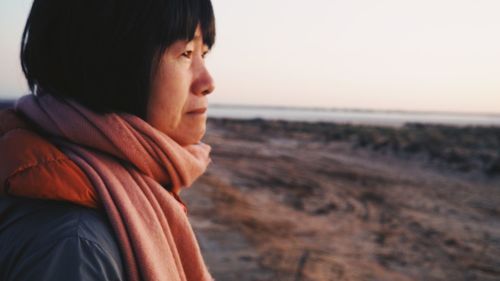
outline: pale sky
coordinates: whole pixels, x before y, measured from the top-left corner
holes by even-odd
[[[212,53],[207,57],[207,63],[216,81],[217,89],[209,98],[210,103],[374,109],[417,110],[500,113],[500,0],[311,0],[307,1],[287,0],[212,0],[216,14],[218,38]],[[20,36],[31,2],[27,0],[1,0],[0,5],[0,98],[19,96],[27,91],[18,60]]]

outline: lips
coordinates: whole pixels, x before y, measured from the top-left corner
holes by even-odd
[[[200,114],[205,113],[207,109],[206,107],[201,107],[203,108],[198,108],[190,111],[187,113],[192,114]]]

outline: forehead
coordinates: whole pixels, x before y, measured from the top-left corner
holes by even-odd
[[[198,26],[195,31],[194,36],[192,40],[192,42],[194,42],[198,44],[200,43],[203,44],[203,37],[202,32],[200,26]]]
[[[198,25],[195,31],[195,32],[194,36],[197,37],[201,37],[202,35],[202,31],[200,26]]]

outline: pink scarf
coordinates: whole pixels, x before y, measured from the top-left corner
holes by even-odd
[[[72,101],[61,100],[50,95],[38,97],[29,94],[19,99],[15,108],[24,114],[43,131],[51,136],[51,140],[83,170],[93,185],[113,227],[123,255],[129,281],[147,280],[187,280],[192,281],[213,280],[205,265],[197,242],[183,207],[177,200],[181,188],[190,186],[206,169],[210,161],[209,154],[211,146],[201,143],[182,147],[168,136],[155,129],[138,117],[128,114],[111,114],[99,115]],[[170,185],[171,194],[162,185]]]

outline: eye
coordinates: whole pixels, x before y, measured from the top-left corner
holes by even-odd
[[[205,58],[206,56],[209,52],[210,51],[204,51],[202,54],[202,58]]]
[[[191,59],[193,51],[192,50],[189,50],[185,51],[183,54],[182,52],[182,56],[187,57],[185,58]]]

